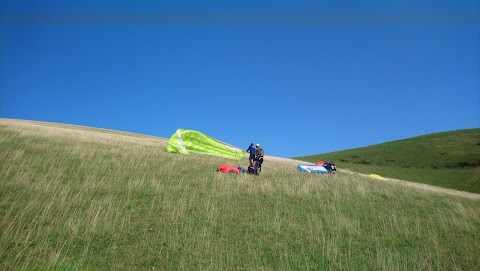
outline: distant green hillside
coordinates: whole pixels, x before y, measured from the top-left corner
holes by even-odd
[[[471,129],[437,133],[396,141],[361,148],[296,158],[312,162],[323,160],[334,161],[340,170],[344,168],[354,171],[368,174],[375,173],[388,177],[423,183],[470,192],[480,193],[480,129]]]

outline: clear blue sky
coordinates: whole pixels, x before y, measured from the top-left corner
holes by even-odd
[[[290,157],[322,153],[371,145],[436,132],[480,127],[480,2],[463,0],[295,1],[37,1],[12,1],[0,0],[0,117],[64,123],[127,131],[168,138],[179,128],[198,130],[222,141],[245,148],[252,142],[262,144],[267,155]]]

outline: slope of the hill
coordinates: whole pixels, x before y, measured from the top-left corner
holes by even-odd
[[[295,171],[296,160],[266,158],[261,176],[219,174],[214,171],[222,162],[241,166],[248,164],[247,158],[239,162],[208,156],[171,154],[165,151],[166,139],[81,127],[0,119],[0,270],[234,270],[422,270],[473,270],[480,265],[477,255],[480,248],[480,200],[406,186],[398,183],[379,181],[356,174],[313,175]]]
[[[360,148],[296,158],[314,163],[320,160],[334,161],[339,168],[346,168],[356,172],[368,174],[375,173],[383,176],[465,191],[480,193],[480,129],[471,129],[437,133]]]

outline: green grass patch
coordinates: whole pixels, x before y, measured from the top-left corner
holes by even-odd
[[[480,240],[480,201],[461,197],[421,190],[351,174],[315,175],[295,171],[295,162],[266,160],[260,176],[219,174],[215,172],[216,167],[225,162],[241,166],[248,164],[247,158],[239,162],[208,156],[170,154],[165,151],[165,140],[130,137],[123,135],[90,133],[38,125],[21,126],[0,123],[0,269],[7,270],[340,270],[473,270],[480,266],[478,255]]]

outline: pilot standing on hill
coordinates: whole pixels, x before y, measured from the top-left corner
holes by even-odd
[[[246,151],[246,152],[250,154],[249,157],[250,166],[251,165],[253,165],[255,159],[256,151],[255,146],[254,148],[254,143],[251,143],[251,144]]]
[[[258,161],[259,161],[260,164],[263,164],[264,151],[263,148],[260,148],[260,144],[256,144],[255,156],[255,160]]]

